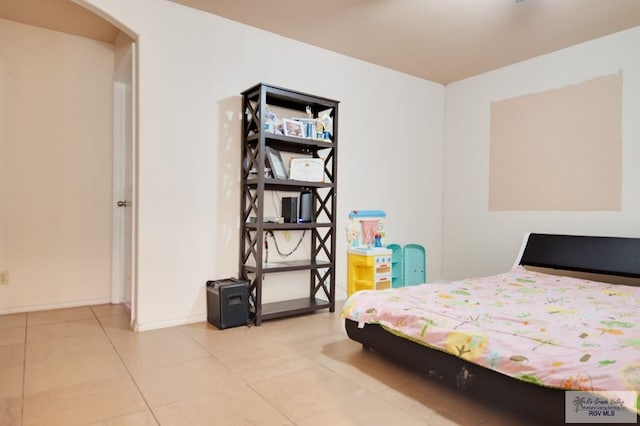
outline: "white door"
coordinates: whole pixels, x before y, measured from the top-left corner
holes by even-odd
[[[126,57],[116,71],[114,81],[114,135],[113,158],[113,241],[112,282],[112,303],[125,303],[131,307],[131,323],[135,321],[135,293],[133,289],[134,277],[133,249],[134,243],[133,218],[135,209],[134,176],[134,168],[135,160],[133,147],[135,138],[135,79],[134,64],[135,44],[132,43]]]

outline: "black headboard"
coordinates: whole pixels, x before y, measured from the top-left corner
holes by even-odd
[[[531,233],[528,238],[518,264],[523,265],[610,275],[640,278],[640,238],[603,237],[544,234]]]

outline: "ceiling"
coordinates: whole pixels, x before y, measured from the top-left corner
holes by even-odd
[[[640,25],[640,0],[312,0],[170,0],[177,3],[205,11],[323,48],[433,81],[445,84],[609,34]],[[119,31],[113,25],[68,0],[0,0],[0,17],[24,23],[112,43]]]
[[[433,81],[445,84],[632,27],[640,25],[640,0],[371,0],[171,0],[178,3],[203,10],[317,46]]]
[[[119,31],[117,28],[102,18],[69,0],[0,0],[0,18],[71,34],[109,43],[113,43]]]

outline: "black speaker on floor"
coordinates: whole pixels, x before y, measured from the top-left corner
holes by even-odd
[[[297,197],[282,197],[282,216],[285,223],[298,223],[298,214]]]
[[[220,329],[244,325],[248,325],[249,319],[249,282],[233,278],[219,280],[207,281],[206,285],[207,289],[207,317],[208,321]]]
[[[304,191],[300,193],[299,222],[313,222],[313,193],[310,191]]]

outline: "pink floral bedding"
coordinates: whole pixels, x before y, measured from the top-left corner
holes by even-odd
[[[342,315],[361,324],[368,323],[379,324],[393,333],[516,378],[545,386],[576,390],[640,390],[640,288],[602,283],[527,271],[522,267],[515,267],[510,272],[490,277],[469,279],[445,284],[428,284],[397,289],[356,292],[346,301]]]

